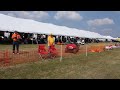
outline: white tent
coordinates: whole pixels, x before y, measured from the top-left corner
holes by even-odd
[[[103,36],[103,38],[108,39],[115,39],[113,37],[109,36]]]
[[[79,37],[90,38],[103,38],[103,36],[97,33],[92,32],[83,30],[81,30],[73,28],[69,28],[65,26],[60,26],[48,23],[44,23],[28,19],[23,19],[9,16],[2,14],[0,14],[0,31],[10,31],[12,32],[16,30],[19,32],[32,33],[44,34],[48,34],[53,33],[51,34],[56,35],[71,36]]]

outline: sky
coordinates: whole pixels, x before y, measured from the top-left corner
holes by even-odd
[[[118,37],[120,37],[120,11],[0,11],[0,13],[11,16],[19,18],[32,19],[37,21],[46,23],[50,23],[61,26],[66,26],[70,28],[74,28],[90,31],[98,33],[102,35],[109,36],[111,36],[115,38]]]

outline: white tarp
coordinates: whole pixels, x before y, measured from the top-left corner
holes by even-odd
[[[0,31],[12,31],[12,32],[16,30],[19,32],[32,33],[44,34],[48,34],[52,33],[53,35],[57,35],[72,36],[78,37],[91,38],[103,38],[103,36],[97,33],[92,32],[83,30],[81,30],[73,28],[69,28],[65,26],[59,26],[52,24],[48,23],[44,23],[28,19],[23,19],[9,16],[2,14],[0,14]]]

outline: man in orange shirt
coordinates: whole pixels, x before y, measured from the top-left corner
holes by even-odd
[[[12,36],[13,42],[13,54],[15,54],[15,46],[17,50],[17,54],[19,54],[19,41],[21,38],[21,37],[16,30]]]

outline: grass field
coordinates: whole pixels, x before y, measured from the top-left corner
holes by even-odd
[[[47,60],[43,61],[31,62],[22,64],[14,65],[16,66],[2,67],[0,69],[0,79],[120,79],[120,57],[119,52],[120,54],[120,49],[113,49],[115,50],[111,50],[99,53],[88,53],[88,55],[86,58],[85,53],[79,54],[76,55],[72,54],[68,57],[63,57],[62,62],[60,62],[59,58],[57,58],[53,60]],[[25,49],[36,48],[37,45],[21,45],[21,49]],[[4,45],[0,45],[0,49],[4,49],[7,48],[12,49],[12,46]],[[98,44],[91,44],[88,46],[95,45],[100,45]],[[58,48],[61,46],[57,46]],[[84,47],[86,46],[81,46]]]

